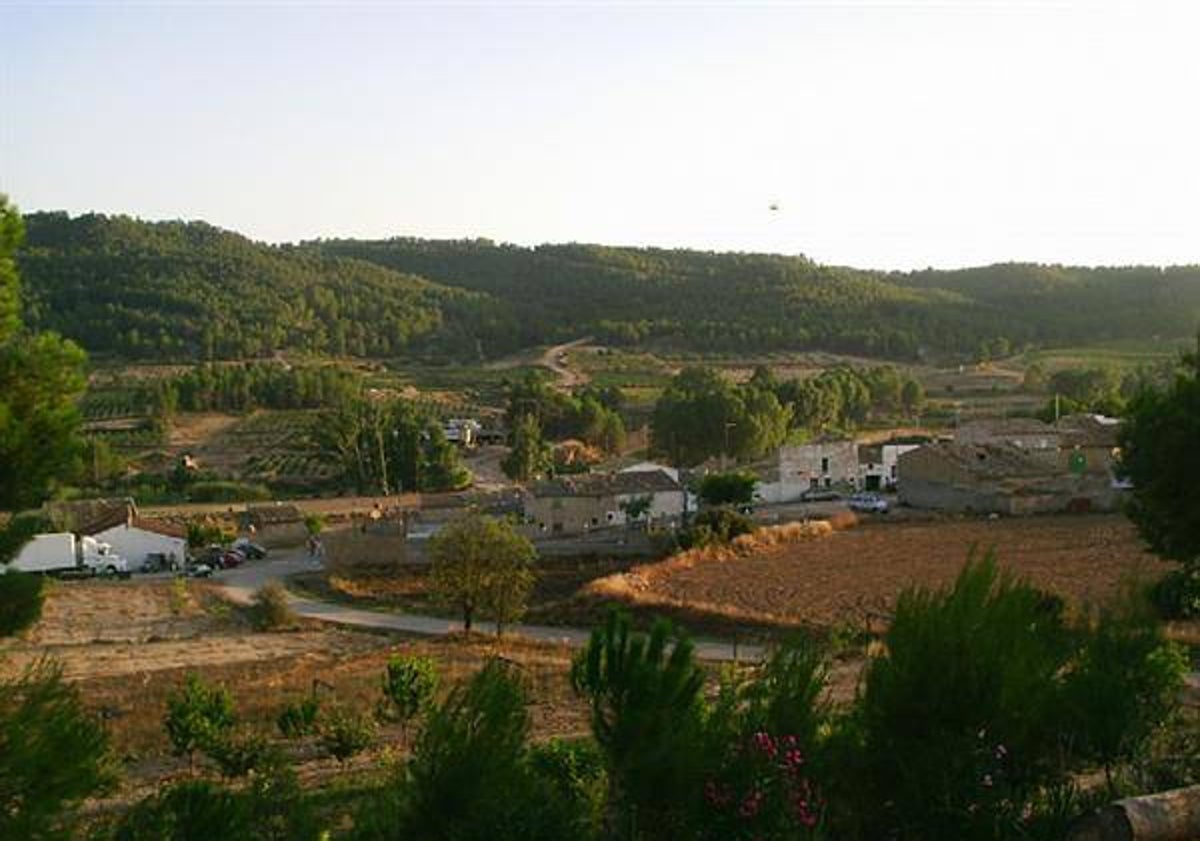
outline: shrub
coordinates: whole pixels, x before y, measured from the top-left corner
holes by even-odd
[[[607,783],[603,755],[592,739],[555,739],[529,747],[528,764],[531,771],[544,781],[544,785],[553,791],[555,801],[564,805],[569,816],[571,838],[589,838],[598,836],[603,823]]]
[[[309,513],[303,518],[307,533],[311,536],[317,536],[323,531],[325,523],[325,516],[319,513]]]
[[[196,673],[189,673],[181,690],[168,697],[168,709],[164,724],[175,755],[188,757],[192,763],[196,751],[208,752],[224,738],[235,722],[232,696],[226,688],[207,685]]]
[[[320,742],[328,754],[343,763],[375,744],[377,731],[373,720],[368,716],[351,710],[342,706],[335,706],[325,716],[319,727]]]
[[[756,526],[750,518],[730,508],[719,507],[704,510],[695,516],[688,528],[682,531],[679,536],[680,547],[684,549],[697,548],[714,544],[727,544],[737,537],[755,532]]]
[[[287,704],[280,713],[276,720],[277,726],[283,736],[289,739],[296,739],[317,734],[319,727],[321,704],[319,698],[313,693],[297,702]]]
[[[863,837],[918,837],[929,840],[1016,837],[1025,808],[1041,788],[1059,781],[1062,769],[1059,763],[1068,724],[1060,713],[1059,675],[1071,652],[1071,640],[1059,613],[1037,590],[1000,576],[991,556],[968,564],[949,591],[908,590],[898,598],[894,620],[885,638],[886,654],[868,664],[853,726],[844,736],[855,743],[841,781],[842,816]]]
[[[430,701],[436,691],[439,680],[436,665],[432,659],[424,657],[396,657],[389,660],[383,676],[381,690],[382,696],[377,707],[377,715],[381,720],[406,724],[418,715]]]
[[[206,748],[205,752],[213,761],[222,775],[228,778],[239,778],[281,763],[282,759],[279,753],[262,735],[249,731],[240,732],[231,730],[224,733]]]
[[[177,577],[172,580],[169,596],[169,605],[172,614],[176,616],[182,615],[186,609],[190,599],[188,583],[187,579],[183,577]]]
[[[1159,614],[1165,619],[1185,620],[1200,617],[1200,562],[1171,570],[1157,582],[1151,591],[1151,598]]]
[[[264,486],[230,481],[203,481],[192,484],[188,489],[189,501],[201,503],[253,501],[265,501],[271,499],[271,491]]]
[[[43,577],[0,567],[0,638],[14,635],[34,625],[41,616],[44,599]]]
[[[692,643],[685,637],[676,635],[668,622],[656,621],[649,635],[632,632],[629,615],[614,611],[572,663],[571,679],[576,692],[589,700],[593,734],[605,757],[609,784],[610,834],[625,836],[634,832],[634,827],[648,837],[668,838],[678,834],[690,814],[690,801],[699,796],[702,755],[701,732],[704,708],[701,695],[704,677],[694,660]]]
[[[262,630],[276,630],[294,627],[298,618],[289,603],[287,591],[279,581],[270,581],[256,591],[253,598],[252,611],[256,626]]]
[[[15,679],[0,681],[0,839],[35,839],[53,837],[68,823],[65,812],[74,803],[104,789],[114,778],[106,731],[83,710],[76,689],[63,681],[59,669],[44,662],[31,666]]]
[[[754,474],[742,472],[712,473],[704,477],[698,486],[698,497],[708,506],[742,505],[750,503],[753,499],[754,491],[758,480]]]
[[[1158,628],[1148,616],[1127,603],[1104,611],[1089,632],[1083,647],[1066,679],[1066,703],[1076,736],[1071,748],[1074,754],[1102,764],[1113,796],[1112,768],[1119,762],[1132,760],[1141,755],[1155,732],[1167,722],[1177,708],[1177,696],[1188,668],[1187,660],[1178,647],[1164,640]]]
[[[576,831],[586,825],[586,817],[571,808],[573,802],[560,796],[554,785],[532,771],[524,750],[529,728],[526,692],[510,666],[499,660],[491,660],[467,684],[457,687],[442,705],[432,710],[403,777],[398,778],[355,819],[359,838],[434,841],[487,841],[497,838],[520,838],[526,841],[555,841],[566,838],[586,838]]]
[[[253,778],[247,787],[235,791],[207,780],[189,780],[169,786],[160,793],[139,803],[120,819],[109,836],[112,841],[211,841],[216,838],[231,841],[312,841],[327,836],[321,830],[292,773],[277,767],[270,773]]]

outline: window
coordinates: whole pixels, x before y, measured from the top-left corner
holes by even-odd
[[[828,474],[830,467],[830,461],[829,457],[822,457],[821,462],[821,470],[822,474]]]
[[[615,516],[614,512],[608,512],[606,516],[608,522],[613,522],[615,518]]]
[[[817,477],[811,478],[809,483],[810,489],[819,489],[819,481]]]
[[[824,485],[826,489],[831,488],[832,484],[831,478],[827,476],[824,480]]]

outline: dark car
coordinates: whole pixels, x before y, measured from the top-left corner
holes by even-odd
[[[155,552],[147,555],[143,565],[142,570],[149,573],[175,571],[179,571],[179,561],[173,554],[161,553]]]
[[[244,538],[237,540],[233,545],[233,548],[241,552],[249,560],[260,560],[267,557],[268,551],[264,546]]]

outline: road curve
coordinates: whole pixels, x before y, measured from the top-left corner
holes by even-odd
[[[457,620],[407,613],[364,610],[337,603],[300,596],[289,592],[289,602],[296,613],[302,617],[349,626],[382,629],[431,636],[438,636],[462,631],[462,623]],[[216,577],[226,596],[237,603],[248,604],[256,590],[271,581],[281,581],[293,574],[313,571],[319,568],[298,549],[261,561],[252,561],[240,567],[218,573]],[[524,624],[507,626],[510,632],[538,641],[583,647],[590,637],[590,630],[581,628]],[[758,660],[764,655],[763,647],[755,645],[734,645],[728,641],[696,639],[694,643],[697,657],[704,661]]]

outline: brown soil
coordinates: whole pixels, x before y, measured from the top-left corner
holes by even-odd
[[[952,582],[973,547],[979,552],[994,549],[1001,567],[1067,599],[1073,605],[1100,602],[1113,595],[1125,578],[1158,576],[1168,567],[1144,551],[1130,523],[1116,515],[987,520],[971,519],[868,525],[820,538],[784,545],[746,556],[682,567],[665,562],[636,570],[647,581],[646,598],[705,605],[708,609],[755,616],[770,615],[784,622],[831,627],[885,618],[898,593],[910,586],[937,587]]]

